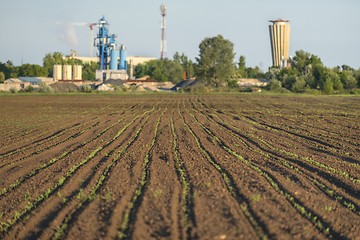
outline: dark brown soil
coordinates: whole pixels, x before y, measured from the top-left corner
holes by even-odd
[[[196,95],[170,94],[163,95],[50,95],[0,96],[1,105],[0,114],[2,125],[0,135],[0,239],[360,239],[360,97],[267,96],[257,95]]]

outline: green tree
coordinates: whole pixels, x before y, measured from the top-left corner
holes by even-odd
[[[73,58],[74,57],[67,57],[64,61],[63,59],[63,64],[72,65],[72,66],[77,65],[83,65],[83,62],[81,60]]]
[[[183,69],[182,65],[174,61],[169,60],[165,60],[165,67],[164,72],[165,70],[165,75],[167,79],[166,81],[170,81],[173,83],[177,83],[181,81],[183,77]]]
[[[341,67],[343,71],[354,71],[354,69],[347,65],[342,65]]]
[[[325,82],[328,77],[328,69],[321,64],[314,64],[312,68],[312,75],[314,79],[314,85],[311,87],[316,88],[324,89],[323,88],[323,86]]]
[[[183,71],[184,72],[186,73],[186,77],[188,78],[192,78],[194,75],[194,68],[193,63],[183,52],[180,56],[179,52],[176,52],[173,57],[173,59],[176,63],[180,63],[182,67]]]
[[[360,87],[360,69],[356,70],[354,70],[354,77],[356,78],[358,85],[359,89]]]
[[[329,70],[328,75],[328,79],[330,79],[332,81],[333,85],[333,90],[337,92],[342,92],[343,90],[343,85],[340,78],[340,73],[338,73],[336,69],[331,69],[333,70]]]
[[[297,77],[295,82],[292,85],[291,90],[296,93],[300,93],[305,92],[306,82],[306,81],[304,77]]]
[[[246,68],[245,72],[246,72],[245,76],[249,78],[264,78],[265,76],[265,75],[258,66],[254,67],[255,68],[250,67]]]
[[[238,68],[240,70],[245,70],[246,68],[246,57],[242,55],[239,57]]]
[[[19,67],[19,76],[26,77],[46,77],[48,74],[46,69],[39,65],[33,64],[23,64],[23,65]]]
[[[95,73],[98,67],[98,64],[95,62],[91,62],[89,63],[83,64],[82,77],[84,80],[88,80],[92,81],[96,79]]]
[[[179,52],[175,52],[175,54],[173,56],[173,60],[177,62],[181,63],[181,56]]]
[[[341,81],[343,84],[345,89],[351,90],[357,86],[357,81],[354,76],[354,73],[352,71],[348,70],[343,70],[340,75]]]
[[[15,66],[14,65],[12,61],[9,60],[5,63],[0,63],[0,71],[4,73],[5,77],[5,79],[12,78],[17,78],[18,76],[18,74],[19,68]]]
[[[322,87],[326,79],[327,69],[323,65],[321,59],[317,56],[301,50],[295,52],[295,56],[291,59],[290,64],[291,62],[291,68],[296,70],[295,74],[297,78],[298,77],[304,77],[307,86],[314,88]],[[287,84],[284,87],[289,89]]]
[[[166,59],[162,59],[164,60],[156,60],[152,61],[153,65],[150,69],[150,76],[157,80],[161,82],[170,81],[174,83],[179,83],[182,79],[183,69],[180,63],[172,60]]]
[[[154,60],[147,62],[146,63],[137,65],[134,70],[136,78],[142,77],[147,75],[151,78],[156,80],[160,82],[170,81],[174,83],[177,83],[182,80],[182,76],[183,70],[181,63],[178,61],[166,59],[162,59],[164,60]]]
[[[224,36],[219,35],[211,38],[206,38],[200,43],[199,48],[200,53],[198,58],[196,58],[198,63],[197,70],[197,77],[208,85],[218,87],[226,84],[228,80],[230,80],[234,73],[235,67],[233,63],[235,55],[233,49],[233,43],[228,40],[224,39]]]
[[[290,60],[291,68],[285,68],[281,69],[277,68],[269,68],[269,71],[265,74],[267,79],[276,79],[280,81],[283,87],[294,92],[303,92],[304,90],[315,89],[320,89],[325,93],[329,94],[333,93],[342,92],[344,88],[350,90],[359,86],[360,88],[360,69],[356,70],[347,65],[338,66],[334,68],[329,68],[324,65],[319,57],[310,53],[300,50],[301,51],[296,51],[295,56]]]
[[[43,59],[43,67],[46,69],[48,77],[53,77],[53,66],[56,64],[63,64],[65,63],[65,59],[64,61],[63,57],[62,53],[58,52],[53,52],[55,53],[50,53],[46,54],[44,58]]]
[[[273,79],[271,79],[268,86],[268,90],[275,92],[280,92],[282,88],[282,84],[279,80]]]
[[[3,83],[5,80],[5,74],[4,73],[0,71],[0,83]]]
[[[331,79],[327,79],[324,84],[322,90],[325,94],[333,94],[334,90],[333,87],[333,83]]]
[[[297,69],[299,73],[303,75],[307,75],[310,73],[309,69],[311,54],[302,50],[300,50],[295,52],[295,55],[290,62],[291,63],[291,67]]]
[[[239,59],[237,67],[237,73],[238,77],[243,78],[247,78],[248,76],[247,77],[246,64],[246,60],[245,56],[241,55],[239,58]]]
[[[299,77],[299,74],[297,69],[295,68],[282,68],[276,73],[275,78],[275,79],[279,80],[282,84],[283,87],[289,90],[291,90],[293,85],[296,81],[297,77]]]
[[[137,78],[141,78],[147,75],[148,75],[149,69],[148,71],[148,67],[149,65],[145,63],[146,64],[139,64],[135,66],[134,71],[134,76]]]
[[[195,73],[195,68],[194,64],[192,60],[189,60],[187,67],[187,78],[193,78]]]

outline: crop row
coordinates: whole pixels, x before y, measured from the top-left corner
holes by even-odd
[[[11,125],[11,129],[14,129],[7,135],[10,137],[1,136],[7,138],[7,141],[13,141],[16,136],[16,140],[21,139],[26,139],[27,142],[32,142],[32,144],[38,140],[35,140],[40,138],[45,139],[48,138],[47,134],[51,135],[51,130],[43,131],[51,126],[59,126],[65,119],[69,118],[75,114],[79,115],[80,114],[85,114],[85,112],[77,112],[72,113],[66,112],[68,113],[61,114],[57,113],[56,115],[41,114],[43,115],[37,114],[35,118],[27,117],[25,122],[20,122],[17,124],[13,122],[15,120],[12,120]],[[65,126],[64,130],[71,128],[73,124],[68,125],[70,126]],[[97,118],[96,117],[91,119],[93,120]],[[39,131],[39,134],[34,134]],[[1,159],[2,155],[1,153],[0,157]],[[41,117],[39,120],[39,115]]]
[[[11,184],[10,184],[8,188],[3,188],[0,193],[0,197],[1,196],[16,188],[20,186],[24,181],[33,177],[39,173],[43,170],[54,164],[67,156],[71,153],[79,149],[83,148],[83,147],[99,138],[110,129],[114,127],[123,121],[126,118],[123,118],[109,126],[104,129],[94,137],[91,139],[82,143],[74,148],[70,149],[55,157],[51,159],[47,162],[41,165],[26,175],[21,177],[15,181]],[[72,138],[74,138],[78,137],[83,133],[92,129],[92,127],[89,128],[78,133],[72,136]],[[67,139],[70,140],[71,138]]]
[[[271,145],[271,144],[266,142],[262,139],[253,134],[247,133],[251,138],[259,141],[260,143],[258,148],[253,148],[242,141],[249,150],[256,152],[265,157],[271,161],[275,161],[286,167],[288,169],[304,176],[313,183],[327,195],[331,198],[339,202],[339,203],[353,212],[360,215],[359,209],[360,210],[359,206],[355,203],[349,199],[337,192],[332,188],[321,181],[321,180],[317,179],[310,174],[306,173],[293,164],[287,161],[282,158],[271,156],[267,153],[261,150],[262,148],[261,146],[262,144],[273,151],[275,155],[279,150]],[[215,114],[209,114],[218,120],[219,122],[214,121],[219,127],[225,131],[230,135],[237,139],[240,137],[240,132],[241,130],[234,126],[226,122],[221,119]]]
[[[313,121],[308,122],[307,118],[302,119],[302,122],[295,121],[293,118],[298,117],[296,116],[290,117],[285,115],[281,115],[281,120],[287,123],[288,123],[289,130],[290,129],[299,133],[304,132],[308,135],[310,135],[316,137],[320,137],[324,139],[326,140],[324,141],[329,141],[329,140],[333,142],[337,145],[341,145],[341,142],[346,142],[353,145],[354,147],[358,147],[360,146],[358,142],[356,141],[356,137],[348,134],[347,133],[346,138],[342,137],[341,136],[339,130],[335,131],[334,126],[332,128],[326,127],[328,128],[323,128],[326,126],[321,126],[322,124],[320,123],[315,125]],[[289,123],[293,123],[291,124],[289,126]],[[276,125],[279,126],[279,123]],[[331,115],[331,113],[328,114]],[[273,121],[272,124],[274,124]]]
[[[35,156],[39,154],[55,147],[59,145],[72,139],[74,139],[80,136],[85,132],[94,128],[99,124],[99,122],[95,122],[97,123],[93,124],[85,129],[70,136],[65,138],[65,139],[58,141],[52,144],[35,151],[25,156],[6,163],[0,166],[0,169],[10,166],[29,158]],[[53,137],[53,139],[60,137],[60,135],[56,137]],[[28,148],[32,148],[31,144]],[[24,150],[26,149],[22,149],[20,150]]]
[[[228,171],[223,168],[216,160],[212,155],[212,154],[205,149],[199,138],[190,127],[186,122],[184,117],[179,110],[179,114],[181,117],[184,125],[189,132],[193,137],[199,149],[205,157],[210,164],[218,171],[222,178],[229,192],[236,201],[237,201],[242,212],[249,222],[257,234],[259,238],[263,239],[267,238],[266,230],[264,228],[258,221],[253,211],[250,207],[247,199],[244,194],[240,192],[239,188],[237,187]]]
[[[161,120],[166,110],[166,108],[159,117],[156,123],[154,130],[153,138],[149,146],[146,154],[143,161],[142,167],[141,178],[139,183],[134,194],[125,211],[122,221],[120,229],[117,235],[118,239],[129,239],[132,231],[132,222],[136,214],[138,208],[141,203],[142,199],[146,186],[148,182],[149,171],[149,167],[151,162],[152,156],[151,154],[158,137],[158,128]]]
[[[5,158],[15,154],[19,152],[24,151],[42,144],[45,142],[50,141],[63,135],[64,135],[67,129],[72,129],[70,128],[76,127],[80,125],[81,124],[77,123],[67,128],[64,128],[55,132],[50,134],[50,135],[44,137],[33,142],[31,142],[24,146],[20,148],[16,148],[7,152],[0,154],[0,158]]]
[[[101,173],[95,184],[91,189],[88,195],[83,197],[73,210],[67,214],[65,218],[62,223],[58,226],[56,231],[52,239],[55,240],[65,238],[70,224],[75,221],[75,216],[79,215],[90,203],[96,199],[101,188],[105,182],[108,178],[112,170],[117,163],[120,159],[134,143],[150,117],[149,114],[144,120],[140,127],[136,131],[132,139],[124,146],[119,150],[117,152],[110,162],[106,167]],[[109,153],[108,156],[112,156],[112,153]],[[116,151],[115,147],[112,151]],[[79,192],[82,190],[80,188]],[[152,113],[155,114],[156,112]]]
[[[320,216],[316,215],[315,213],[308,209],[298,200],[283,188],[280,183],[273,178],[269,173],[262,169],[257,165],[246,159],[237,152],[231,148],[227,145],[209,129],[199,122],[195,116],[189,112],[189,113],[195,120],[200,127],[206,132],[218,143],[219,147],[223,148],[227,152],[235,157],[266,179],[273,188],[280,194],[286,197],[286,198],[299,213],[307,219],[314,224],[315,227],[327,237],[331,238],[338,233],[331,229],[329,225],[322,220]]]
[[[286,122],[287,124],[277,123],[273,121],[266,123],[269,121],[262,120],[258,120],[252,116],[248,116],[241,118],[245,121],[259,128],[268,130],[277,134],[278,135],[284,135],[291,139],[295,138],[299,140],[304,144],[308,144],[312,148],[318,149],[319,151],[328,152],[335,156],[340,156],[342,160],[344,155],[347,161],[340,160],[341,164],[347,164],[353,167],[359,168],[360,166],[357,161],[349,159],[349,147],[343,144],[342,141],[347,142],[355,146],[359,144],[352,141],[349,142],[349,137],[339,139],[336,137],[340,134],[336,132],[336,136],[330,135],[328,133],[325,135],[320,134],[318,129],[314,131],[306,129],[300,127],[302,124],[298,124],[295,126],[289,124],[291,121]],[[231,114],[234,116],[239,116],[236,114]],[[347,163],[348,160],[351,163]]]
[[[0,231],[1,234],[6,234],[9,230],[11,228],[28,214],[36,208],[43,202],[47,199],[68,181],[71,177],[77,171],[84,165],[92,159],[102,150],[113,142],[132,124],[139,118],[155,110],[154,109],[149,110],[140,115],[136,117],[120,130],[117,133],[113,138],[103,145],[98,147],[93,151],[85,158],[80,162],[79,162],[74,165],[62,176],[59,179],[53,186],[49,188],[39,196],[32,202],[28,202],[23,210],[19,212],[15,211],[14,217],[4,222],[1,222]]]
[[[47,146],[28,155],[21,158],[18,158],[11,162],[6,163],[0,166],[0,169],[4,167],[9,166],[28,158],[39,154],[69,140],[76,138],[83,134],[83,133],[96,127],[101,122],[96,122],[96,123],[85,129],[68,137],[65,139],[48,146]],[[66,129],[61,130],[56,133],[53,133],[51,138],[44,138],[31,143],[26,146],[22,148],[15,149],[12,151],[8,152],[9,155],[12,155],[18,152],[33,148],[44,143],[43,140],[49,141],[59,137],[65,134],[65,132],[69,132],[73,131],[73,127],[82,128],[82,126],[88,124],[86,123],[82,123],[84,124],[77,123],[71,127]],[[59,132],[64,132],[60,135],[58,135]],[[97,118],[93,118],[92,120],[96,119]],[[114,126],[118,123],[112,125]],[[117,122],[119,123],[120,121]]]
[[[34,134],[36,132],[40,129],[41,129],[48,123],[53,123],[58,120],[58,119],[62,121],[63,117],[62,115],[56,116],[49,116],[47,115],[40,119],[39,120],[38,115],[34,116],[36,117],[28,117],[27,116],[26,121],[22,120],[17,120],[19,121],[12,119],[8,121],[10,122],[4,121],[3,124],[4,129],[8,130],[5,134],[5,131],[1,136],[4,140],[8,140],[9,141],[14,140],[15,136],[16,138],[20,137],[23,138],[28,136],[32,136],[29,138],[34,138],[39,137],[44,135],[44,132],[42,132],[38,135]]]
[[[180,181],[182,190],[181,198],[182,204],[182,212],[184,219],[183,226],[187,235],[185,239],[189,239],[190,237],[191,228],[194,224],[192,215],[193,215],[192,207],[193,203],[192,187],[189,181],[189,177],[185,167],[179,151],[178,140],[174,125],[174,111],[172,113],[170,121],[171,129],[173,140],[173,150],[175,161],[175,169],[178,176],[178,180]]]
[[[303,157],[295,153],[286,150],[273,147],[278,152],[294,158],[299,159],[324,170],[329,173],[335,174],[346,179],[348,179],[356,184],[360,184],[360,179],[354,176],[343,170],[337,169],[328,165],[318,161],[310,157]],[[231,114],[239,118],[241,116],[239,116],[235,114]],[[254,136],[253,134],[252,137]]]
[[[264,147],[271,150],[275,156],[276,156],[282,153],[293,158],[294,156],[303,160],[301,166],[304,167],[304,162],[308,162],[312,163],[317,166],[319,165],[321,166],[331,168],[327,166],[316,161],[311,161],[307,158],[301,157],[296,154],[290,152],[282,149],[277,148],[259,137],[258,136],[247,131],[243,131],[235,126],[228,123],[223,120],[216,114],[207,112],[204,116],[210,121],[211,120],[221,128],[226,131],[236,139],[241,141],[241,143],[252,151],[257,152],[263,156],[267,157],[268,159],[275,160],[280,163],[287,168],[303,175],[305,174],[297,167],[293,164],[288,161],[276,158],[270,157],[268,153],[264,153],[261,149],[267,152]],[[306,174],[306,177],[321,189],[327,195],[335,200],[339,201],[342,205],[355,213],[359,214],[359,206],[355,203],[349,199],[342,195],[338,193],[332,188],[310,174]],[[251,147],[240,139],[244,136],[242,135],[247,135],[246,139],[247,138],[258,141],[256,149]],[[241,116],[232,113],[228,114],[240,120]],[[343,175],[348,176],[348,174],[339,170],[335,172],[339,172]],[[350,177],[351,180],[355,180],[354,179]],[[193,110],[196,110],[195,106]]]
[[[349,180],[355,183],[356,184],[360,184],[360,179],[354,176],[343,170],[337,169],[328,165],[323,163],[316,160],[311,157],[304,157],[292,152],[283,149],[275,148],[278,152],[286,155],[296,159],[299,159],[308,163],[316,167],[324,170],[329,173],[337,175],[341,177]],[[234,117],[237,119],[242,119],[258,127],[259,127],[263,128],[264,126],[263,125],[256,122],[253,118],[249,119],[245,118],[234,113],[229,113],[227,114]],[[202,106],[209,110],[210,110],[208,106],[203,102],[202,101]],[[294,136],[290,133],[288,133],[289,137],[290,137]],[[256,136],[252,134],[251,137],[256,137]],[[276,132],[280,130],[275,129]]]
[[[305,103],[309,99],[299,99],[295,102],[280,103],[272,104],[269,102],[266,103],[254,101],[245,101],[241,98],[241,102],[245,102],[245,104],[235,105],[237,104],[230,104],[226,105],[233,113],[241,111],[244,120],[252,119],[254,121],[261,123],[267,123],[274,124],[278,127],[312,136],[325,140],[325,143],[331,143],[337,146],[342,146],[340,142],[347,142],[355,146],[359,146],[358,138],[354,135],[355,131],[344,131],[344,127],[346,129],[351,125],[356,125],[356,121],[353,120],[357,118],[356,111],[350,110],[352,106],[346,106],[347,112],[341,112],[345,109],[337,103],[325,106],[317,104],[322,101],[317,101],[316,104],[311,103],[311,107]]]
[[[341,153],[345,155],[348,153],[342,148],[340,148],[341,143],[340,142],[342,141],[336,141],[336,145],[339,145],[335,147],[334,139],[329,137],[328,137],[324,140],[319,139],[320,135],[316,133],[316,136],[311,136],[314,135],[307,132],[304,136],[304,131],[300,131],[300,130],[290,126],[277,126],[276,124],[272,123],[273,124],[265,123],[261,123],[260,125],[272,131],[280,131],[284,134],[290,137],[295,137],[299,138],[303,141],[301,142],[308,141],[309,145],[314,145],[316,149],[322,150],[324,151],[333,153],[335,155],[339,155],[337,154]],[[360,165],[355,163],[349,163],[359,169]],[[254,121],[252,121],[253,123],[258,124],[260,124]]]

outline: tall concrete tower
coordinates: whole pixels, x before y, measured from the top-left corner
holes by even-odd
[[[274,20],[268,21],[274,23],[271,25],[269,25],[270,38],[271,44],[272,54],[273,66],[280,67],[287,67],[288,65],[289,56],[290,36],[290,25],[288,20],[287,20],[277,19],[279,20]]]
[[[166,42],[165,38],[166,22],[166,5],[164,4],[162,4],[160,8],[161,16],[162,16],[161,27],[161,34],[160,51],[160,59],[164,59],[166,56]]]

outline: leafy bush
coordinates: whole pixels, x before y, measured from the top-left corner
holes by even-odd
[[[53,89],[49,86],[43,83],[41,83],[39,88],[39,92],[44,93],[49,93],[53,92]]]
[[[14,94],[17,93],[17,89],[13,88],[12,89],[11,87],[10,92]]]
[[[280,92],[282,88],[282,84],[279,80],[273,79],[271,79],[268,86],[268,90],[272,91],[273,92]]]
[[[25,92],[26,92],[30,93],[34,91],[34,88],[30,85],[25,88]]]
[[[91,86],[87,85],[84,85],[80,86],[80,87],[79,91],[85,93],[92,93],[93,92],[93,88],[92,90]]]
[[[333,82],[329,79],[327,79],[324,84],[323,87],[323,92],[326,94],[333,94],[334,90],[333,86]]]

